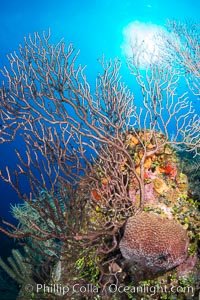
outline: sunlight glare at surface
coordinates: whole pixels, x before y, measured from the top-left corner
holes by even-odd
[[[154,63],[158,61],[161,53],[160,48],[160,43],[163,41],[160,38],[161,34],[164,33],[166,34],[164,27],[149,23],[144,23],[137,21],[135,21],[130,23],[124,28],[123,33],[124,38],[121,47],[123,55],[127,57],[133,56],[133,55],[137,58],[138,64],[140,68],[144,68],[150,64],[150,63]]]

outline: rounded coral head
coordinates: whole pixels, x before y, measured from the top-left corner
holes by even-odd
[[[162,217],[152,212],[142,212],[128,219],[125,228],[124,236],[120,242],[120,249],[123,257],[139,264],[145,269],[150,269],[153,271],[163,271],[168,270],[181,264],[187,258],[189,241],[186,230],[179,224],[173,220]]]

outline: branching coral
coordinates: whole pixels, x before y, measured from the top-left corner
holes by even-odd
[[[32,205],[26,202],[12,206],[11,205],[11,209],[13,216],[17,219],[18,223],[18,227],[22,231],[28,233],[26,234],[32,233],[33,235],[38,233],[38,227],[42,228],[43,232],[50,232],[55,230],[55,221],[59,218],[53,197],[48,191],[42,190],[37,200],[33,200]],[[59,251],[59,247],[58,242],[57,244],[54,238],[42,241],[34,247],[38,250],[37,256],[40,250],[41,253],[45,253],[49,256],[56,257]],[[38,211],[38,203],[41,209],[48,204],[52,214],[54,214],[54,221],[53,223],[51,216],[44,218],[44,213]],[[64,200],[60,200],[60,207],[63,214],[65,210],[64,203],[66,199],[62,199]],[[30,237],[29,239],[27,236],[26,242],[32,245],[36,242]],[[54,196],[59,198],[59,189]],[[61,231],[58,224],[57,226],[57,232]],[[42,232],[40,232],[41,238],[45,236]],[[35,223],[35,226],[31,225]]]
[[[0,257],[0,266],[5,270],[7,274],[9,274],[11,278],[12,278],[19,284],[33,283],[31,266],[30,263],[26,262],[25,259],[19,250],[15,249],[13,249],[12,252],[12,256],[8,258],[8,264],[6,264]]]

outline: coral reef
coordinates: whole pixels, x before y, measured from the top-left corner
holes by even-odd
[[[199,116],[188,97],[187,92],[179,89],[182,84],[182,72],[177,71],[177,66],[161,60],[158,64],[152,64],[143,72],[138,64],[139,45],[132,47],[133,55],[127,59],[127,65],[140,91],[141,98],[137,100],[132,90],[121,79],[121,62],[117,59],[107,62],[103,57],[99,60],[102,70],[96,77],[95,85],[91,85],[87,78],[83,66],[77,63],[78,53],[71,43],[67,48],[63,41],[56,44],[50,44],[50,34],[35,34],[26,38],[18,51],[8,56],[10,67],[6,67],[1,71],[3,78],[0,90],[0,111],[0,144],[13,143],[18,162],[14,167],[8,163],[0,172],[0,178],[14,189],[20,199],[24,201],[24,205],[12,207],[13,212],[20,224],[15,225],[1,217],[0,231],[12,238],[21,239],[28,247],[27,253],[24,246],[25,256],[13,251],[13,255],[21,264],[9,257],[10,266],[0,261],[5,271],[20,282],[29,280],[33,289],[29,295],[24,294],[23,285],[18,299],[81,299],[124,300],[153,299],[188,300],[198,295],[199,271],[198,243],[200,232],[200,218],[197,201],[199,188],[191,183],[195,175],[190,175],[181,165],[176,149],[181,145],[198,157],[199,153]],[[35,289],[34,283],[65,287],[65,291],[46,288],[39,293]],[[27,274],[26,279],[22,271],[28,261]],[[169,141],[172,127],[175,131],[173,138]]]
[[[29,265],[36,271],[40,271],[39,265],[46,263],[42,254],[50,258],[51,271],[45,279],[46,284],[52,286],[56,284],[69,287],[85,287],[84,292],[70,288],[64,296],[60,290],[45,294],[50,299],[60,298],[65,299],[107,299],[111,300],[132,299],[170,299],[170,289],[181,287],[183,291],[190,285],[193,292],[189,291],[187,295],[182,296],[179,291],[173,294],[174,299],[189,299],[197,294],[197,284],[199,280],[199,259],[197,253],[197,242],[200,234],[198,203],[189,197],[189,188],[188,177],[182,172],[180,160],[174,148],[166,144],[144,160],[144,141],[149,149],[154,149],[155,140],[149,131],[129,131],[122,136],[131,158],[135,163],[135,174],[129,166],[127,160],[123,156],[119,157],[117,163],[113,166],[112,159],[116,161],[115,152],[110,148],[105,160],[96,159],[92,167],[92,171],[96,178],[88,178],[83,176],[76,192],[77,201],[81,200],[83,204],[80,211],[73,207],[69,207],[72,212],[76,211],[79,229],[79,233],[74,240],[63,241],[59,245],[56,240],[51,239],[44,241],[33,242],[31,237],[27,238],[27,244],[33,248],[28,250],[32,260]],[[42,216],[38,214],[34,206],[27,204],[16,206],[12,208],[14,214],[24,231],[29,231],[32,223],[37,224],[32,229],[34,233],[39,226],[46,230],[54,229],[54,225],[49,219],[43,220]],[[145,196],[143,206],[139,208],[140,190],[137,174],[141,176],[142,166],[144,176],[143,180]],[[51,205],[52,210],[55,210],[53,195],[44,190],[39,198],[42,207],[45,200]],[[133,287],[158,287],[154,294],[140,290],[133,293]],[[114,284],[124,287],[123,293],[117,291],[113,294],[108,288]],[[165,137],[159,131],[156,135],[157,142],[161,144]],[[33,291],[32,295],[36,300],[41,296]],[[27,296],[21,288],[19,299],[22,295]],[[93,285],[93,289],[87,289],[88,284]],[[70,218],[70,225],[74,222],[74,218]],[[64,205],[61,206],[65,215]],[[120,200],[124,194],[124,201]]]
[[[138,209],[139,197],[139,185],[135,174],[130,171],[127,161],[122,157],[117,166],[123,179],[130,202],[124,202],[124,209],[119,209],[122,203],[117,201],[117,195],[121,192],[111,173],[112,166],[108,167],[104,161],[96,161],[93,167],[97,172],[96,180],[100,183],[95,185],[92,180],[87,182],[90,187],[86,192],[90,195],[83,210],[86,217],[82,223],[81,232],[87,233],[89,229],[102,230],[108,223],[112,224],[112,219],[122,224],[116,234],[117,243],[113,238],[105,233],[98,238],[97,243],[93,242],[93,249],[89,245],[83,249],[79,243],[73,248],[64,246],[63,251],[69,255],[62,257],[59,281],[65,285],[76,284],[86,285],[89,281],[97,287],[100,294],[99,299],[142,299],[171,299],[170,292],[171,288],[185,290],[189,285],[192,290],[182,294],[178,291],[173,293],[173,299],[191,299],[193,294],[197,295],[197,286],[199,279],[199,259],[197,255],[197,243],[199,236],[199,222],[200,218],[196,202],[188,197],[188,177],[181,171],[180,162],[174,148],[167,143],[164,147],[144,161],[144,179],[145,201],[142,209]],[[143,131],[124,133],[124,142],[129,150],[131,157],[136,163],[136,171],[140,174],[140,163],[143,157],[141,140],[147,138],[148,146],[153,149],[154,141],[150,137],[150,133],[146,132],[146,138]],[[130,292],[134,285],[158,287],[154,295],[145,291],[140,291],[136,294]],[[116,282],[128,289],[121,293],[108,293],[108,287]],[[76,299],[83,299],[83,295],[79,292],[69,296]],[[157,138],[160,142],[165,138],[161,133],[157,133]],[[94,293],[88,293],[84,299],[94,298]],[[105,200],[108,194],[109,202]],[[106,165],[106,173],[104,171]],[[129,210],[125,210],[129,206]]]

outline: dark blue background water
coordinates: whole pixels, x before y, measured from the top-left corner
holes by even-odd
[[[137,21],[144,23],[151,23],[157,25],[164,26],[167,18],[172,19],[184,20],[184,18],[191,18],[196,21],[199,21],[200,1],[196,0],[175,0],[163,1],[131,0],[127,1],[117,0],[82,0],[48,1],[44,0],[26,1],[12,1],[0,0],[0,68],[8,64],[6,54],[18,49],[18,45],[23,42],[23,37],[36,31],[41,32],[50,28],[52,36],[52,41],[59,41],[63,36],[66,43],[73,42],[75,47],[82,50],[79,60],[81,64],[88,66],[86,71],[91,82],[94,82],[99,67],[96,59],[104,53],[107,59],[117,56],[123,60],[123,54],[121,48],[123,41],[123,30],[129,23]],[[17,203],[19,200],[13,190],[6,184],[0,180],[0,215],[9,220],[10,218],[10,203]],[[15,166],[16,160],[9,144],[0,148],[0,169],[4,168],[8,161],[10,166]],[[8,245],[0,248],[0,252],[7,252]],[[16,148],[22,147],[18,144]],[[130,82],[130,77],[126,79]]]

